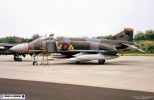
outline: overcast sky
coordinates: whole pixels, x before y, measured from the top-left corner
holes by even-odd
[[[144,31],[148,29],[154,29],[154,0],[0,0],[0,37],[8,36],[12,35],[23,37],[31,37],[34,33],[38,33],[41,35],[48,35],[53,32],[57,36],[69,36],[82,37],[82,36],[86,37],[90,37],[104,35],[114,34],[120,31],[125,27],[130,27],[135,29],[135,31]]]

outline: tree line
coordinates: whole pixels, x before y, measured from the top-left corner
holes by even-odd
[[[25,38],[14,36],[10,36],[2,38],[0,38],[0,43],[10,43],[14,44],[25,43],[30,42],[42,36],[38,35],[40,34],[35,34],[30,38]]]
[[[154,41],[154,30],[148,30],[144,32],[137,32],[137,33],[134,37],[134,41],[142,41],[146,40],[150,41]]]
[[[154,53],[154,30],[148,30],[144,32],[137,32],[137,33],[134,37],[134,43],[137,45],[147,53]]]

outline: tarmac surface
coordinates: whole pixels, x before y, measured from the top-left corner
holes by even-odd
[[[154,100],[154,93],[137,91],[126,90],[116,89],[107,88],[97,87],[84,86],[76,85],[72,85],[47,82],[29,81],[20,80],[4,79],[0,79],[0,93],[9,94],[24,94],[26,99],[24,100]]]
[[[27,100],[48,100],[47,98],[53,98],[49,100],[99,100],[103,98],[106,100],[134,100],[138,99],[145,100],[154,100],[154,56],[122,56],[116,59],[111,60],[107,61],[104,65],[97,64],[97,61],[85,62],[79,64],[75,64],[68,61],[63,60],[59,60],[55,61],[51,60],[49,61],[49,65],[41,65],[33,66],[31,57],[23,58],[23,62],[15,62],[12,60],[13,56],[0,56],[0,93],[17,93],[21,92],[27,94],[27,98],[32,97],[34,98]],[[38,99],[41,98],[45,98],[47,99]],[[23,81],[27,79],[29,81]],[[150,97],[145,97],[148,95]]]

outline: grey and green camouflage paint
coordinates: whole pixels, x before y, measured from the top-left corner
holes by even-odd
[[[66,55],[72,55],[80,52],[95,53],[101,53],[105,54],[116,55],[117,51],[122,50],[127,50],[128,45],[123,45],[126,44],[134,44],[132,43],[133,37],[133,29],[127,28],[125,28],[124,31],[123,31],[119,33],[114,36],[113,35],[113,40],[105,39],[98,39],[82,38],[78,38],[60,37],[54,38],[51,36],[50,36],[46,38],[40,38],[28,44],[28,51],[31,51],[40,50],[40,53],[43,50],[47,51],[45,52],[56,53],[56,52],[59,53]]]

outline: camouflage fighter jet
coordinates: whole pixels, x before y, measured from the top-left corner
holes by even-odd
[[[61,37],[53,38],[53,36],[46,37],[42,37],[33,41],[29,43],[20,44],[13,47],[10,49],[13,51],[21,53],[28,53],[34,56],[33,66],[37,64],[37,61],[35,60],[35,54],[44,53],[59,53],[65,57],[63,58],[67,58],[67,60],[75,62],[88,61],[94,60],[98,60],[98,63],[103,64],[105,63],[105,60],[113,59],[118,57],[117,52],[122,52],[127,50],[134,49],[144,52],[144,51],[136,47],[133,43],[133,29],[129,28],[124,28],[124,31],[121,32],[112,37],[112,40],[106,39],[99,39],[81,38],[73,38]]]

